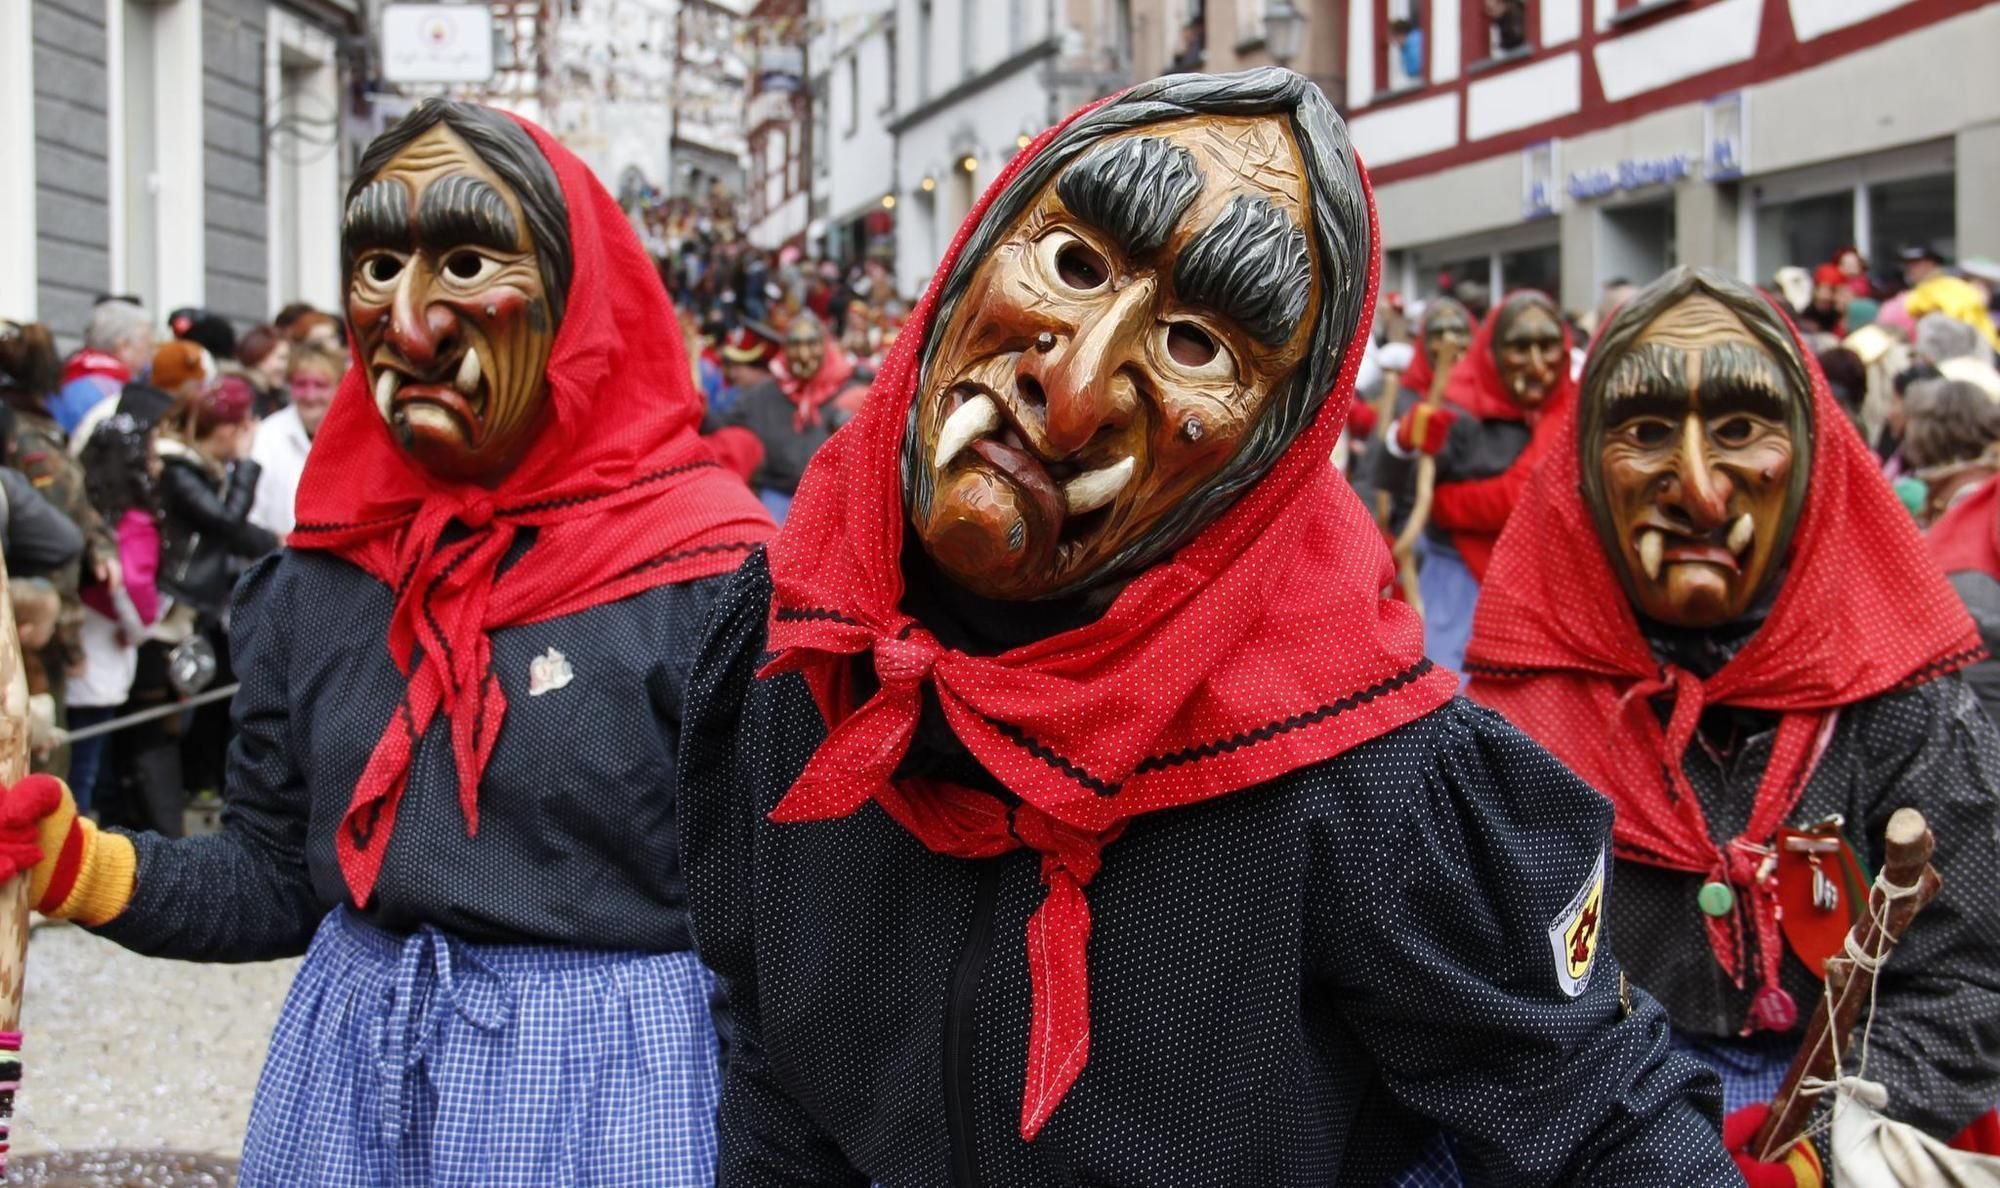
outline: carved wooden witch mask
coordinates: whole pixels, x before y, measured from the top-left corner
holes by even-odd
[[[1100,139],[1038,187],[978,261],[930,352],[913,420],[911,523],[921,544],[953,581],[989,598],[1038,598],[1078,588],[1104,573],[1228,467],[1308,353],[1325,280],[1313,245],[1314,199],[1293,122],[1282,115],[1189,116],[1131,128]]]
[[[1812,446],[1811,383],[1790,330],[1760,296],[1732,279],[1704,271],[1678,268],[1638,293],[1602,328],[1584,376],[1580,422],[1583,486],[1607,554],[1640,615],[1671,626],[1706,629],[1738,620],[1748,613],[1781,567],[1804,497]]]
[[[396,441],[425,469],[448,481],[496,485],[520,462],[544,423],[548,402],[545,375],[571,270],[564,199],[553,171],[525,131],[496,111],[440,99],[426,103],[369,146],[350,194],[343,230],[348,315],[370,390]]]

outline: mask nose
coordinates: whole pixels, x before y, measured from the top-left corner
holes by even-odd
[[[429,300],[428,285],[419,280],[421,269],[413,259],[399,279],[392,304],[389,324],[385,338],[403,360],[416,368],[430,368],[456,343],[457,317],[449,307]]]
[[[1708,532],[1720,527],[1728,516],[1728,501],[1734,489],[1728,477],[1715,469],[1709,456],[1704,424],[1699,416],[1688,416],[1684,422],[1681,447],[1678,453],[1675,472],[1679,496],[1679,505],[1697,531]]]
[[[1023,375],[1039,384],[1044,392],[1047,436],[1050,447],[1060,457],[1080,451],[1105,425],[1129,425],[1137,413],[1138,392],[1131,378],[1120,373],[1151,318],[1155,281],[1147,278],[1131,284],[1113,296],[1108,306],[1084,320],[1066,347],[1037,369],[1033,365],[1043,357],[1033,351],[1023,356]]]

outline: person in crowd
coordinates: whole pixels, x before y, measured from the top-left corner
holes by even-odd
[[[1814,271],[1811,300],[1799,313],[1798,322],[1800,329],[1840,337],[1847,333],[1846,310],[1854,295],[1846,283],[1846,275],[1837,264],[1827,262]]]
[[[1527,6],[1524,0],[1482,0],[1488,22],[1491,51],[1495,56],[1511,54],[1525,50],[1528,45],[1527,22]]]
[[[118,414],[101,423],[83,452],[82,465],[91,504],[104,522],[115,527],[119,565],[112,580],[95,582],[83,591],[82,664],[68,681],[68,725],[81,730],[114,718],[132,695],[140,650],[161,611],[157,581],[161,555],[156,486],[160,464],[154,445],[155,430],[128,415]],[[68,779],[79,814],[91,811],[106,740],[101,737],[77,741],[72,749]]]
[[[710,416],[720,423],[733,416],[745,393],[775,383],[771,369],[778,352],[776,341],[766,334],[747,326],[740,326],[727,333],[720,343],[719,351],[725,383],[720,396],[709,407]]]
[[[1576,393],[1569,362],[1571,339],[1558,307],[1546,294],[1522,289],[1507,296],[1486,315],[1468,349],[1450,371],[1442,405],[1414,403],[1401,412],[1376,469],[1376,484],[1399,502],[1410,497],[1420,456],[1434,459],[1435,488],[1418,571],[1428,656],[1453,670],[1460,666],[1488,560],[1527,479],[1548,448],[1553,427],[1562,423]]]
[[[1924,487],[1925,498],[1920,520],[1928,524],[2000,469],[2000,456],[1993,447],[2000,438],[2000,394],[1990,393],[1974,383],[1940,374],[1938,378],[1910,384],[1904,400],[1906,432],[1902,443],[1902,457]]]
[[[60,708],[64,703],[64,675],[83,660],[81,637],[83,606],[78,596],[83,579],[105,582],[116,580],[117,547],[113,532],[97,513],[87,495],[82,467],[67,453],[64,432],[46,410],[60,383],[61,364],[50,329],[43,324],[0,321],[0,400],[11,415],[3,462],[23,474],[40,494],[67,516],[83,534],[85,547],[80,566],[53,571],[47,577],[61,599],[61,612],[50,649],[24,654],[32,693],[50,693]]]
[[[288,399],[283,409],[258,425],[249,458],[259,469],[256,489],[248,520],[282,543],[295,526],[294,501],[313,440],[317,434],[348,365],[347,352],[317,341],[307,341],[290,352],[286,380]]]
[[[1390,22],[1390,34],[1401,83],[1406,86],[1421,85],[1426,79],[1424,48],[1424,35],[1418,18],[1412,10],[1412,15],[1396,18]]]
[[[338,318],[305,302],[294,302],[284,307],[273,320],[273,325],[293,346],[312,340],[339,349],[344,349],[344,328]]]
[[[84,346],[64,363],[61,390],[49,401],[48,412],[66,433],[74,433],[79,422],[106,399],[118,395],[122,388],[145,370],[153,358],[157,335],[152,320],[139,305],[115,298],[97,304],[84,331]]]
[[[1875,295],[1874,284],[1869,275],[1867,261],[1854,246],[1845,246],[1834,253],[1830,262],[1837,272],[1839,278],[1836,283],[1847,290],[1851,300],[1872,299]],[[1856,324],[1850,315],[1850,325]]]
[[[300,486],[293,545],[258,564],[236,594],[233,652],[242,679],[222,834],[183,840],[96,830],[76,820],[60,784],[16,784],[1,820],[42,820],[31,892],[41,905],[143,953],[219,962],[308,953],[277,1027],[244,1144],[241,1184],[365,1188],[394,1183],[711,1185],[720,1044],[709,1014],[715,983],[694,955],[678,865],[673,787],[688,660],[718,581],[769,534],[770,522],[741,483],[715,466],[695,434],[700,412],[665,294],[624,214],[586,166],[544,131],[489,108],[430,98],[373,142],[358,160],[343,219],[342,256],[357,357],[319,431]]]
[[[197,343],[218,362],[234,360],[238,347],[237,338],[233,327],[225,317],[197,307],[188,307],[172,311],[168,316],[168,328],[175,338]]]
[[[2000,328],[1996,328],[1988,307],[1987,295],[1968,281],[1945,270],[1943,258],[1934,248],[1925,246],[1907,250],[1903,256],[1905,277],[1910,289],[1904,296],[1904,310],[1920,323],[1927,315],[1940,313],[1972,327],[1991,350],[2000,351]]]
[[[1990,364],[1995,356],[1975,325],[1946,313],[1934,311],[1921,316],[1917,322],[1914,343],[1914,353],[1917,359],[1939,367],[1951,360],[1963,358]]]
[[[1617,961],[1595,943],[1609,806],[1504,723],[1455,698],[1456,678],[1423,658],[1415,614],[1379,595],[1391,572],[1376,527],[1327,460],[1351,400],[1379,252],[1366,183],[1331,104],[1297,73],[1157,77],[1069,118],[1020,153],[975,205],[863,411],[813,457],[784,530],[730,580],[691,680],[679,783],[689,897],[702,956],[727,981],[735,1030],[721,1117],[720,1184],[1138,1184],[1188,1176],[1269,1184],[1380,1183],[1448,1129],[1473,1175],[1546,1183],[1721,1185],[1738,1182],[1716,1135],[1711,1079],[1668,1051],[1665,1022],[1642,993],[1622,1007]]]
[[[145,381],[135,380],[89,410],[69,433],[69,451],[79,458],[97,424],[121,411],[144,423],[157,424],[175,404],[187,404],[212,388],[221,376],[214,358],[196,343],[175,339],[162,343],[154,353]]]
[[[1830,393],[1849,421],[1866,440],[1868,435],[1862,418],[1868,383],[1867,367],[1856,352],[1843,345],[1824,350],[1817,355],[1819,365],[1828,382]]]
[[[1865,1076],[1886,1088],[1886,1105],[1843,1100],[1948,1141],[2000,1100],[2000,877],[2000,737],[1958,671],[1982,654],[1978,634],[1784,316],[1764,296],[1722,273],[1680,267],[1652,283],[1614,317],[1590,355],[1576,420],[1531,482],[1492,564],[1467,658],[1472,696],[1504,714],[1615,804],[1616,894],[1606,919],[1634,984],[1655,994],[1673,1018],[1677,1041],[1721,1072],[1739,1159],[1790,1062],[1822,987],[1822,968],[1866,906],[1862,870],[1881,870],[1886,820],[1905,805],[1920,809],[1937,830],[1935,863],[1946,888],[1898,943],[1876,986]],[[1752,1183],[1817,1188],[1820,1148],[1787,1165],[1745,1166]]]
[[[806,463],[829,435],[854,414],[873,374],[862,371],[809,311],[798,314],[786,332],[782,354],[772,364],[769,380],[742,388],[725,419],[727,425],[749,430],[759,441],[764,456],[750,480],[768,511],[780,525]]]
[[[236,360],[257,393],[253,413],[261,419],[269,419],[289,402],[288,380],[291,343],[273,326],[257,326],[245,333],[237,345]]]

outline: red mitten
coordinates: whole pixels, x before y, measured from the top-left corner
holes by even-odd
[[[1404,455],[1420,452],[1434,456],[1444,448],[1451,427],[1458,417],[1456,410],[1443,406],[1434,407],[1420,404],[1408,409],[1397,422],[1395,430],[1396,445]]]
[[[1346,424],[1351,437],[1357,439],[1367,438],[1372,436],[1379,419],[1373,405],[1358,400],[1350,410]]]
[[[1724,1120],[1723,1141],[1749,1188],[1824,1188],[1824,1173],[1818,1153],[1809,1140],[1802,1139],[1787,1150],[1777,1162],[1759,1162],[1749,1150],[1771,1110],[1767,1102],[1739,1108]]]
[[[31,870],[43,859],[39,838],[42,821],[62,808],[65,790],[60,781],[48,775],[29,775],[17,783],[0,791],[0,882],[4,882],[25,871]]]

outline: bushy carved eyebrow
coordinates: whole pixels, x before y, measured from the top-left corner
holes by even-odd
[[[1211,225],[1198,234],[1181,255],[1175,267],[1174,282],[1179,298],[1204,307],[1243,326],[1256,340],[1273,346],[1289,341],[1299,325],[1311,297],[1312,273],[1308,244],[1303,230],[1267,196],[1238,194]]]
[[[1700,403],[1706,411],[1750,411],[1775,418],[1782,417],[1792,398],[1778,364],[1767,353],[1750,343],[1729,341],[1703,349]]]
[[[1685,354],[1680,349],[1657,343],[1645,343],[1636,346],[1619,359],[1606,385],[1606,402],[1613,403],[1649,397],[1673,397],[1677,392],[1680,403],[1684,406],[1686,381]]]
[[[408,252],[414,248],[413,234],[408,211],[408,192],[401,182],[384,178],[370,183],[359,192],[349,204],[344,216],[342,236],[344,250],[350,258],[364,250],[381,249]]]
[[[1108,235],[1127,255],[1147,256],[1161,249],[1202,188],[1202,174],[1192,154],[1181,146],[1154,136],[1107,141],[1090,150],[1057,179],[1057,195],[1072,214]]]
[[[501,194],[482,179],[464,174],[455,174],[433,181],[423,193],[417,216],[417,233],[425,247],[438,251],[460,246],[479,246],[501,251],[515,251],[519,243],[518,225]]]

